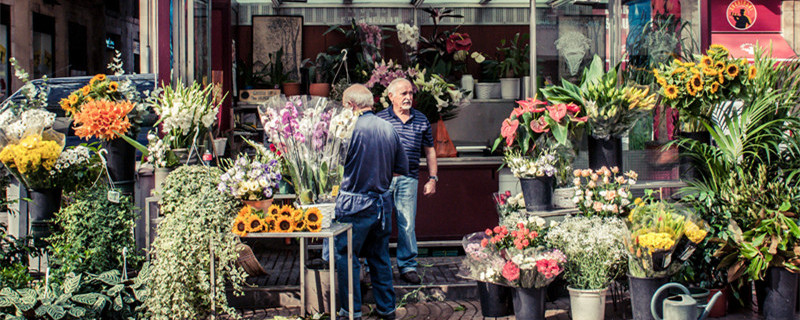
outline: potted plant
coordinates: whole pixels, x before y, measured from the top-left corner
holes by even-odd
[[[477,99],[485,100],[488,99],[499,99],[501,96],[501,89],[499,81],[497,68],[498,66],[498,61],[487,58],[480,64],[481,70],[481,76],[480,81],[475,83],[475,94]]]
[[[520,98],[520,78],[529,72],[529,45],[520,43],[520,34],[516,33],[512,40],[507,43],[506,39],[501,39],[500,47],[497,47],[498,55],[502,57],[498,59],[498,64],[497,69],[501,84],[501,95],[503,99],[516,99]],[[527,36],[522,37],[527,39]]]
[[[331,83],[336,74],[336,67],[342,55],[330,55],[326,53],[319,53],[316,58],[316,62],[309,69],[309,74],[313,81],[309,86],[309,95],[316,96],[328,97],[331,87]]]
[[[588,217],[568,217],[549,230],[545,238],[550,245],[564,253],[567,259],[564,273],[570,295],[570,305],[572,318],[581,320],[604,319],[606,295],[610,284],[619,276],[625,272],[625,264],[626,253],[624,239],[627,229],[625,223],[617,217],[611,217],[605,218],[600,216]]]
[[[585,70],[579,87],[562,79],[562,85],[543,88],[542,92],[547,99],[555,103],[574,103],[581,106],[587,115],[590,133],[589,140],[589,168],[598,169],[603,166],[610,167],[622,167],[622,152],[621,137],[646,113],[651,111],[655,105],[656,94],[649,94],[649,88],[618,82],[617,68],[612,69],[608,73],[604,72],[603,61],[596,55],[589,68]]]

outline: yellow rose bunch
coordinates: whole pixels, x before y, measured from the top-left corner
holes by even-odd
[[[661,232],[650,232],[638,236],[638,241],[640,246],[650,249],[651,251],[660,250],[667,250],[673,247],[675,243],[670,234]]]
[[[62,147],[54,141],[44,140],[41,135],[36,134],[27,136],[15,144],[9,144],[0,151],[0,161],[8,167],[16,170],[21,174],[26,175],[34,173],[40,170],[48,172],[52,169],[61,153]]]

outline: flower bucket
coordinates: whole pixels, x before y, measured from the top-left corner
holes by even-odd
[[[173,171],[176,168],[155,168],[154,173],[154,188],[152,192],[152,194],[154,194],[161,191],[162,189],[162,185],[169,173]]]
[[[328,228],[331,226],[334,214],[335,214],[335,202],[328,203],[320,203],[314,204],[302,205],[296,206],[304,211],[310,208],[315,207],[319,209],[322,215],[322,219],[321,228],[323,229]]]
[[[189,165],[193,165],[197,164],[198,160],[198,155],[194,151],[190,159],[189,154],[189,149],[185,148],[178,148],[180,149],[176,149],[172,150],[173,152],[177,157],[181,165],[182,164]]]
[[[551,209],[552,207],[553,177],[548,177],[539,177],[530,179],[526,178],[520,178],[520,182],[522,189],[522,191],[525,201],[526,210],[530,212],[535,211],[542,211]]]
[[[494,87],[496,83],[483,82],[479,82],[474,84],[476,99],[485,100],[492,99],[493,87]]]
[[[545,295],[546,287],[538,288],[518,288],[513,291],[513,304],[516,320],[545,320]]]
[[[668,277],[652,278],[640,278],[628,275],[630,287],[631,306],[633,315],[633,320],[654,320],[651,313],[651,300],[656,291],[662,286],[668,282]],[[656,310],[657,314],[662,314],[662,303],[656,303]]]
[[[481,307],[481,312],[484,317],[503,317],[515,314],[514,313],[512,298],[514,289],[510,287],[495,284],[491,283],[478,281],[477,286]]]
[[[28,204],[28,211],[31,228],[31,235],[34,239],[34,243],[38,247],[45,244],[41,240],[51,235],[51,224],[50,220],[55,217],[55,213],[59,211],[60,207],[62,191],[61,188],[49,188],[47,189],[38,189],[28,190],[28,198],[32,200]]]
[[[501,90],[501,98],[504,99],[515,99],[513,100],[519,99],[520,79],[518,78],[500,78]]]
[[[577,205],[571,200],[575,197],[576,187],[570,187],[568,188],[555,188],[553,192],[552,201],[553,208],[564,209],[575,208]]]
[[[768,320],[789,319],[795,319],[794,314],[795,313],[796,299],[798,287],[798,275],[789,271],[785,268],[775,267],[769,267],[764,281],[764,295],[758,298],[759,306],[759,312],[763,312],[764,319]]]
[[[716,318],[723,317],[727,314],[729,290],[726,286],[724,289],[709,289],[709,294],[706,298],[706,305],[714,295],[718,292],[722,291],[723,293],[712,307],[707,317]]]
[[[687,150],[684,148],[679,148],[679,175],[681,180],[686,181],[691,181],[700,180],[702,177],[702,171],[698,168],[703,165],[703,163],[684,154]],[[680,132],[678,136],[685,138],[691,139],[700,143],[710,144],[710,132]]]
[[[597,170],[604,166],[610,168],[616,166],[621,170],[623,169],[622,162],[622,146],[621,139],[611,137],[604,139],[596,138],[590,135],[588,138],[588,156],[590,169]]]
[[[605,311],[606,297],[608,292],[608,288],[598,289],[593,290],[575,289],[571,287],[568,287],[570,298],[570,306],[572,319],[579,320],[600,320],[604,319]]]
[[[101,144],[103,149],[107,151],[106,159],[108,172],[114,184],[115,188],[119,189],[124,194],[132,195],[135,182],[134,178],[136,161],[135,155],[137,150],[131,145],[121,138],[108,141],[103,140]]]
[[[268,198],[270,199],[260,200],[243,200],[244,203],[252,208],[266,212],[268,209],[272,204],[274,200],[273,198]]]

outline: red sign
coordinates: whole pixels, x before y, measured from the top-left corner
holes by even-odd
[[[709,0],[710,4],[712,32],[781,32],[781,0]]]

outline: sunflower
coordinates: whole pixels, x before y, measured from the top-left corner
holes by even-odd
[[[693,86],[692,85],[691,81],[690,81],[686,83],[686,85],[687,93],[692,96],[696,96],[697,92]]]
[[[719,89],[720,86],[718,82],[713,82],[710,87],[710,93],[716,93]]]
[[[77,103],[79,99],[79,97],[74,93],[73,93],[68,96],[69,103],[73,105]]]
[[[291,218],[293,215],[293,210],[292,206],[287,205],[283,205],[280,209],[278,213],[278,217],[279,216]]]
[[[276,232],[293,232],[294,230],[294,223],[289,217],[281,216],[275,221],[275,228]]]
[[[686,72],[686,68],[683,67],[679,67],[677,68],[671,72],[670,76],[674,76],[675,74],[682,73]]]
[[[249,205],[245,205],[238,213],[238,217],[246,218],[252,214],[252,209]]]
[[[108,88],[112,94],[118,90],[118,83],[114,81],[111,81],[108,87]]]
[[[664,89],[664,94],[666,98],[671,99],[676,99],[678,95],[678,87],[674,85],[667,85]]]
[[[701,60],[700,64],[706,66],[710,66],[713,64],[713,60],[709,56],[705,55],[701,58]]]
[[[273,204],[268,207],[266,214],[270,216],[277,216],[279,213],[281,208],[277,205]]]
[[[80,89],[81,93],[85,96],[89,94],[91,91],[91,87],[87,85],[88,86],[85,86]]]
[[[727,66],[726,71],[727,75],[732,78],[736,77],[739,73],[739,66],[738,66],[735,64],[731,64]]]
[[[100,81],[100,82],[105,80],[106,79],[106,75],[104,74],[98,74],[91,78],[90,83],[91,86],[95,85],[96,82]]]
[[[306,223],[310,225],[311,224],[317,224],[321,223],[322,219],[322,215],[319,209],[315,207],[312,207],[306,211],[305,218]]]
[[[321,224],[307,224],[307,227],[308,231],[313,232],[319,232],[321,229]]]
[[[725,78],[723,73],[721,71],[718,75],[718,81],[720,84],[724,84]]]
[[[757,74],[757,70],[755,66],[750,66],[748,70],[748,80],[751,80],[755,78]]]
[[[717,44],[711,44],[709,49],[718,50],[722,52],[728,52],[728,50],[725,46]]]
[[[689,84],[690,83],[694,90],[694,91],[698,92],[702,90],[704,85],[704,82],[700,74],[695,74],[690,80]]]
[[[302,220],[302,219],[298,221],[295,221],[294,230],[297,231],[305,231],[306,227],[306,225],[305,220]]]
[[[239,217],[237,217],[234,221],[232,228],[233,233],[243,237],[247,235],[247,224],[245,220]]]
[[[696,64],[693,62],[688,62],[681,64],[685,67],[694,67]]]
[[[296,209],[292,211],[292,213],[291,218],[295,221],[303,220],[304,216],[304,213],[302,209]]]
[[[703,74],[705,74],[707,76],[717,76],[718,72],[714,69],[709,67],[705,67],[704,69],[703,67]]]
[[[254,215],[251,215],[246,218],[246,222],[247,232],[252,233],[257,232],[261,232],[263,229],[263,224],[261,220],[258,216]]]
[[[714,65],[714,68],[720,71],[724,70],[725,68],[725,63],[721,61],[717,61]]]
[[[265,232],[272,232],[276,231],[275,228],[275,222],[276,222],[275,218],[271,216],[268,216],[261,220],[263,221],[262,222],[263,228]]]

